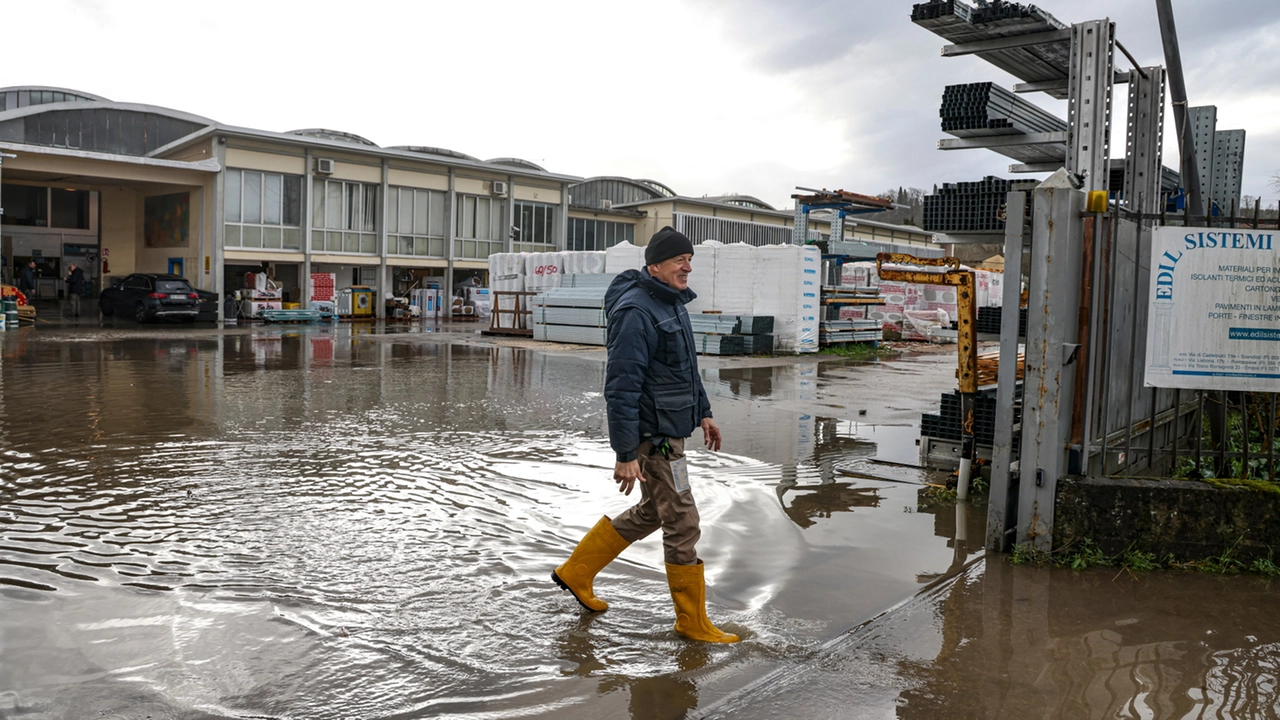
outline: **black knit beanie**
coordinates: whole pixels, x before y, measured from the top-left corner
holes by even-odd
[[[683,234],[668,225],[657,232],[650,240],[645,250],[645,265],[652,265],[680,255],[688,254],[692,255],[694,251],[691,241]]]

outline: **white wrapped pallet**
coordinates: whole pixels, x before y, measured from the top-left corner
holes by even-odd
[[[821,279],[821,252],[815,245],[807,245],[799,248],[799,284],[797,320],[797,348],[799,352],[817,352],[819,348],[819,330]]]
[[[524,253],[524,284],[527,291],[539,292],[560,286],[563,270],[561,252],[544,252],[542,253]]]
[[[606,270],[606,253],[602,251],[565,251],[561,253],[563,274],[567,275],[586,274],[603,274]]]
[[[644,248],[625,241],[608,248],[605,252],[606,258],[605,273],[617,274],[630,269],[639,269],[645,266],[644,257]]]
[[[790,245],[767,245],[756,249],[752,287],[754,291],[750,314],[774,316],[774,352],[789,353],[798,352],[799,342],[797,333],[800,287],[800,255],[798,247]]]
[[[715,296],[715,309],[726,314],[753,314],[754,290],[752,282],[756,275],[756,247],[743,243],[731,243],[717,248],[714,272]]]
[[[494,253],[489,256],[489,285],[495,299],[495,310],[511,311],[515,309],[517,296],[497,294],[505,292],[520,292],[525,290],[524,275],[525,260],[523,254],[515,253]],[[524,323],[511,312],[497,313],[497,328],[525,328]]]
[[[689,313],[694,314],[717,309],[715,298],[716,279],[715,272],[719,248],[724,244],[712,239],[694,247],[694,257],[691,264],[692,269],[689,276],[689,288],[698,296],[685,307]]]

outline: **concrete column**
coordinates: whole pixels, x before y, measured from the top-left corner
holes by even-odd
[[[378,278],[375,303],[377,318],[382,319],[386,317],[385,295],[388,289],[388,256],[387,237],[389,177],[388,159],[383,158],[381,169],[381,184],[379,198],[378,246],[380,253]]]
[[[305,173],[303,183],[303,192],[304,204],[302,221],[303,225],[303,251],[304,257],[301,280],[302,292],[302,308],[309,308],[311,300],[310,278],[312,267],[313,219],[314,214],[313,169],[313,159],[312,150],[308,148],[305,154]]]
[[[226,140],[225,136],[217,136],[214,143],[214,156],[221,169],[216,177],[213,202],[212,263],[211,271],[213,290],[218,296],[217,320],[220,325],[225,320],[224,309],[226,296],[225,281],[225,208]]]

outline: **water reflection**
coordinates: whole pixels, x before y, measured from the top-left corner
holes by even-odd
[[[601,575],[615,608],[587,619],[545,577],[594,520],[630,504],[612,489],[603,397],[604,365],[601,353],[559,353],[445,342],[414,332],[381,333],[340,327],[81,329],[0,337],[0,638],[6,649],[0,677],[0,709],[47,716],[63,697],[92,714],[144,695],[152,715],[269,716],[350,716],[515,715],[681,717],[714,697],[716,680],[820,641],[910,593],[918,573],[944,571],[953,553],[933,538],[934,519],[915,511],[915,486],[841,477],[838,465],[893,454],[912,428],[862,424],[813,407],[826,401],[812,364],[706,371],[707,385],[726,436],[725,453],[691,452],[690,464],[703,514],[710,603],[726,628],[751,630],[739,647],[707,649],[676,638],[659,543],[640,543]]]

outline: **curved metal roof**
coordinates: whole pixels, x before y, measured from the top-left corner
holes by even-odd
[[[468,160],[477,162],[481,162],[478,158],[460,152],[442,148],[428,146],[406,145],[401,145],[397,146],[392,146],[387,149],[402,150],[422,154],[427,154]]]
[[[45,101],[47,102],[111,102],[108,98],[77,90],[52,86],[28,85],[12,86],[0,88],[0,93],[17,92],[25,91],[45,93],[59,93],[67,97],[57,100]]]
[[[737,194],[730,195],[707,197],[703,199],[723,204],[743,207],[776,211],[776,208],[765,202],[753,196]]]
[[[288,130],[287,134],[312,137],[329,140],[352,143],[374,147],[378,147],[375,143],[361,136],[352,133],[322,128],[309,128],[289,131]]]
[[[546,169],[534,163],[520,158],[507,157],[497,158],[484,161],[491,164],[503,165],[546,172]]]
[[[638,183],[649,187],[661,196],[668,197],[676,197],[677,193],[668,186],[655,180],[647,179],[634,179],[632,182]]]
[[[676,193],[665,185],[656,181],[630,178],[619,176],[595,176],[586,179],[579,183],[575,183],[575,186],[587,185],[591,183],[602,182],[614,182],[626,185],[640,190],[649,195],[654,199],[666,197],[676,197]]]

